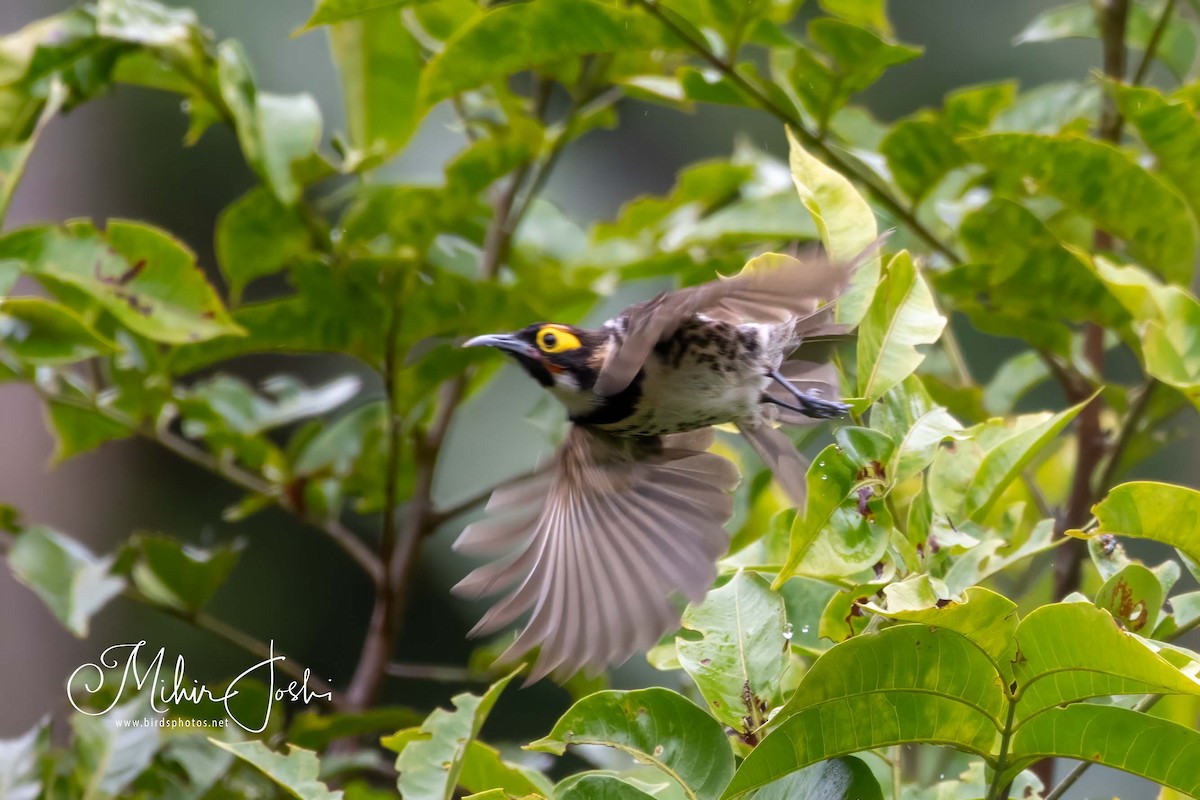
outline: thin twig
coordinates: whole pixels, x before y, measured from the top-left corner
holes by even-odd
[[[962,263],[962,259],[949,244],[942,241],[919,220],[912,211],[872,177],[844,159],[827,143],[807,130],[803,121],[795,111],[782,108],[761,89],[715,54],[704,42],[698,40],[680,26],[660,8],[658,0],[632,0],[657,18],[690,48],[709,63],[762,109],[792,128],[802,143],[820,153],[831,167],[844,175],[851,176],[864,186],[870,195],[890,212],[932,249],[954,263]]]
[[[222,478],[249,493],[266,497],[280,507],[297,516],[300,520],[322,532],[337,544],[375,581],[381,580],[383,572],[382,564],[368,546],[336,519],[319,520],[306,516],[292,499],[261,477],[219,458],[187,440],[168,431],[145,425],[113,409],[89,400],[56,393],[36,384],[31,384],[45,401],[68,405],[95,413],[129,430],[137,436],[156,443],[185,460]]]
[[[1120,466],[1120,462],[1138,428],[1141,419],[1148,409],[1150,401],[1159,383],[1156,379],[1150,376],[1131,405],[1122,423],[1100,477],[1095,487],[1094,496],[1098,497],[1110,490]]]
[[[1176,0],[1167,0],[1153,30],[1141,59],[1135,71],[1132,81],[1132,85],[1140,85],[1147,75],[1151,64],[1156,54],[1174,9]]]
[[[494,676],[472,670],[466,667],[443,665],[413,664],[392,662],[387,665],[386,671],[389,676],[400,678],[448,683],[489,683]]]
[[[380,554],[386,573],[378,592],[363,650],[346,696],[345,708],[360,710],[371,704],[385,674],[400,622],[404,618],[412,575],[417,564],[421,541],[435,526],[430,522],[437,517],[432,500],[434,474],[441,450],[457,409],[464,399],[472,371],[467,370],[442,385],[434,419],[427,430],[414,429],[414,486],[408,503],[405,524],[397,525],[397,497],[390,493],[385,500],[385,527]],[[516,169],[505,187],[493,200],[493,217],[486,235],[480,270],[482,280],[493,281],[507,258],[512,239],[532,201],[532,195],[527,193],[525,202],[517,209],[515,202],[533,166],[528,160]],[[398,365],[389,358],[384,370],[389,396],[389,409],[393,416],[389,436],[389,454],[399,453],[400,420],[396,416]],[[551,83],[539,79],[534,94],[534,112],[539,120],[543,119],[550,99]],[[389,456],[388,485],[391,490],[397,479],[398,463]],[[568,128],[577,109],[572,108],[563,124]]]
[[[1097,394],[1079,414],[1076,427],[1076,456],[1074,474],[1065,512],[1060,520],[1057,533],[1080,527],[1086,522],[1096,496],[1094,478],[1108,447],[1101,425],[1102,397]],[[1094,5],[1102,42],[1104,74],[1111,80],[1122,81],[1126,72],[1126,35],[1130,0],[1102,0]],[[1084,542],[1074,540],[1066,543],[1054,565],[1053,599],[1060,600],[1079,588],[1087,552]],[[1093,321],[1084,325],[1083,354],[1097,380],[1103,380],[1104,354],[1104,329]],[[1096,138],[1115,144],[1120,141],[1123,122],[1113,96],[1105,94]],[[1053,776],[1054,759],[1044,759],[1032,767],[1045,786],[1049,784]],[[1094,236],[1095,250],[1106,250],[1114,245],[1113,239],[1107,231],[1097,229]]]
[[[191,613],[155,602],[135,589],[129,588],[122,593],[123,597],[203,630],[264,661],[272,657],[272,650],[266,643],[223,621],[204,612]],[[314,675],[311,669],[289,656],[274,663],[281,672],[298,681],[304,682],[319,694],[329,693],[331,698],[321,698],[323,702],[335,702],[337,698],[335,691],[328,683]],[[277,658],[281,653],[274,652]]]

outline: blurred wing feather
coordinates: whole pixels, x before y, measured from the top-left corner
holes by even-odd
[[[558,452],[554,473],[501,489],[487,505],[493,515],[468,527],[455,544],[455,550],[492,553],[510,548],[516,551],[506,559],[476,569],[455,587],[455,592],[476,598],[508,591],[482,618],[471,635],[496,632],[528,611],[530,620],[503,658],[517,657],[540,645],[540,653],[529,680],[534,681],[552,672],[564,677],[583,669],[593,673],[650,645],[679,621],[673,595],[700,601],[717,574],[715,563],[729,543],[723,525],[733,512],[731,492],[738,482],[737,470],[728,460],[704,450],[712,440],[710,430],[643,440],[623,440],[575,426]]]

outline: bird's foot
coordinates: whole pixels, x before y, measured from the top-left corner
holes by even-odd
[[[851,407],[844,403],[826,400],[802,393],[796,393],[796,404],[792,404],[764,394],[761,399],[766,403],[770,403],[815,419],[831,419],[843,417],[849,412]]]
[[[826,400],[800,390],[783,376],[778,370],[772,370],[766,374],[790,393],[796,400],[796,405],[789,404],[763,394],[764,402],[770,402],[809,417],[817,419],[831,419],[845,416],[851,410],[849,405],[836,401]]]

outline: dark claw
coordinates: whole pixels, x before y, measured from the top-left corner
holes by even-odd
[[[761,402],[770,403],[815,419],[831,419],[845,416],[850,410],[850,406],[841,402],[829,401],[803,394],[797,394],[798,405],[793,405],[763,393]]]
[[[803,392],[798,389],[777,371],[771,371],[766,374],[786,389],[797,401],[798,405],[794,406],[769,397],[764,394],[763,401],[772,403],[816,419],[831,419],[845,416],[850,411],[850,407],[846,404],[836,401],[825,400]]]
[[[845,416],[850,410],[850,406],[842,402],[825,400],[802,394],[797,398],[803,413],[809,417],[821,419],[831,419]]]

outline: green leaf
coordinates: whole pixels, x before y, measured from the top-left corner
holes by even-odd
[[[929,478],[929,490],[936,509],[940,512],[957,518],[965,515],[973,519],[980,519],[986,516],[1003,492],[1030,462],[1090,403],[1090,399],[1056,414],[1041,412],[1000,420],[994,420],[961,432],[953,448],[940,449],[934,458]]]
[[[1000,198],[995,198],[963,218],[958,231],[968,255],[975,263],[960,265],[939,274],[935,284],[938,289],[954,298],[955,305],[974,317],[981,314],[1010,319],[1016,336],[1032,320],[1057,324],[1062,318],[1073,322],[1090,321],[1112,326],[1127,320],[1123,310],[1111,296],[1086,259],[1066,247],[1049,227],[1022,205]]]
[[[887,608],[881,608],[873,604],[866,606],[873,612],[892,619],[943,628],[956,632],[976,644],[990,659],[996,668],[1000,669],[1014,648],[1018,618],[1016,605],[1004,596],[982,587],[971,587],[965,591],[962,601],[954,600],[922,608],[898,607],[889,599]]]
[[[178,374],[190,372],[237,356],[265,351],[288,352],[335,352],[357,357],[371,364],[381,363],[391,305],[385,293],[379,291],[380,264],[367,260],[357,260],[334,267],[321,261],[305,258],[292,267],[290,277],[296,288],[295,294],[264,302],[245,305],[235,311],[232,317],[246,334],[178,348],[171,355],[170,367]]]
[[[22,360],[34,365],[60,365],[73,363],[93,356],[115,352],[117,347],[115,343],[100,335],[85,321],[65,306],[41,298],[31,297],[10,297],[0,299],[0,344]]]
[[[7,558],[15,578],[33,590],[69,631],[81,638],[87,636],[90,619],[125,587],[125,581],[109,572],[114,559],[110,555],[99,559],[77,541],[44,527],[31,527],[20,534],[9,551]]]
[[[330,791],[325,784],[318,780],[320,766],[316,753],[289,744],[287,754],[271,751],[262,742],[256,741],[229,743],[210,738],[212,744],[231,753],[255,767],[298,800],[339,800],[344,796],[341,791]]]
[[[653,796],[614,775],[598,774],[584,774],[577,777],[573,776],[563,781],[556,789],[554,794],[555,800],[652,800]]]
[[[1107,86],[1115,95],[1120,111],[1135,127],[1141,139],[1155,156],[1157,169],[1187,200],[1194,214],[1200,214],[1200,121],[1194,108],[1185,101],[1169,101],[1155,90],[1111,83]]]
[[[21,95],[17,101],[23,108],[23,113],[18,117],[23,117],[28,107],[35,106],[40,107],[37,117],[37,121],[32,130],[27,132],[5,131],[7,121],[0,110],[0,225],[4,222],[14,194],[38,139],[51,119],[61,111],[68,94],[65,86],[57,79],[51,85],[48,97],[43,102]]]
[[[286,268],[294,259],[311,252],[312,237],[298,210],[284,206],[268,191],[260,187],[241,197],[222,212],[217,222],[215,241],[217,260],[226,279],[234,303],[247,285],[256,279],[274,274]]]
[[[1015,718],[1021,722],[1061,705],[1083,699],[1112,695],[1160,693],[1200,694],[1200,683],[1187,676],[1156,652],[1143,640],[1124,631],[1108,613],[1088,603],[1059,603],[1036,608],[1017,627],[1018,654],[1013,664],[1019,689]]]
[[[1012,739],[1013,762],[1002,781],[1032,763],[1045,758],[1062,757],[1094,762],[1141,776],[1194,797],[1200,794],[1200,763],[1195,756],[1200,750],[1200,733],[1179,724],[1122,708],[1089,704],[1080,704],[1048,711],[1023,726]]]
[[[19,229],[0,238],[0,259],[11,258],[22,262],[22,268],[54,289],[58,285],[81,291],[95,300],[129,329],[155,341],[177,344],[242,333],[241,329],[230,319],[216,293],[196,265],[196,256],[177,240],[155,228],[139,223],[113,220],[104,235],[89,223],[75,223],[65,228],[42,226]]]
[[[873,299],[860,325],[857,348],[858,374],[858,393],[872,403],[913,373],[926,357],[917,350],[917,346],[936,342],[946,324],[946,318],[938,312],[929,289],[907,250],[894,256],[884,271]]]
[[[1087,532],[1088,537],[1106,534],[1152,539],[1175,547],[1194,561],[1200,562],[1200,543],[1194,534],[1194,524],[1200,517],[1200,492],[1190,488],[1157,482],[1129,482],[1116,487],[1099,503],[1091,509],[1098,522],[1096,528]]]
[[[849,756],[816,763],[792,773],[754,791],[752,800],[792,800],[796,798],[807,800],[883,800],[882,788],[868,766],[859,758]]]
[[[1164,598],[1163,587],[1155,573],[1141,564],[1131,563],[1106,580],[1096,596],[1096,606],[1108,611],[1126,630],[1136,633],[1145,631],[1147,635],[1154,630],[1160,614]]]
[[[133,564],[131,576],[137,589],[154,602],[189,613],[194,613],[203,608],[226,579],[238,560],[242,547],[240,543],[218,546],[208,550],[196,549],[167,536],[139,535],[130,544],[138,559]]]
[[[93,716],[76,713],[70,718],[73,733],[74,775],[82,790],[82,797],[89,798],[123,795],[133,781],[150,766],[160,745],[160,729],[154,726],[135,726],[128,723],[157,716],[145,694],[123,705],[114,707],[103,715]]]
[[[846,178],[830,168],[805,150],[792,131],[788,129],[789,165],[793,181],[801,199],[815,222],[822,242],[831,259],[842,262],[853,259],[874,242],[877,236],[877,226],[872,208]],[[873,256],[860,266],[849,289],[838,302],[837,321],[850,325],[857,324],[866,312],[879,277],[880,259]]]
[[[990,764],[1005,705],[995,671],[987,657],[964,637],[950,631],[919,625],[900,625],[869,636],[857,636],[834,647],[818,659],[802,681],[795,694],[774,718],[775,727],[745,759],[723,797],[732,800],[810,764],[863,750],[907,742],[931,742],[951,746],[983,756]]]
[[[885,435],[863,428],[847,428],[839,431],[839,444],[826,447],[810,466],[806,475],[807,499],[803,516],[797,516],[791,528],[788,555],[773,585],[776,589],[795,574],[827,578],[849,576],[871,567],[880,559],[887,545],[887,526],[878,524],[875,517],[882,514],[888,523],[887,511],[876,500],[864,510],[857,495],[851,503],[846,502],[860,482],[878,483],[892,452],[892,443]],[[874,490],[870,489],[863,497],[874,497]]]
[[[680,665],[692,677],[717,719],[736,729],[743,729],[745,718],[757,719],[761,716],[760,705],[770,708],[777,704],[780,691],[779,681],[788,663],[788,640],[783,636],[787,620],[782,597],[770,591],[768,583],[759,574],[740,571],[727,584],[709,592],[702,604],[689,606],[682,616],[682,628],[699,634],[699,638],[677,637],[675,641]]]
[[[421,53],[416,40],[404,24],[399,7],[402,3],[393,3],[390,7],[361,18],[341,22],[330,29],[331,44],[340,75],[347,112],[347,121],[351,140],[357,150],[372,154],[387,154],[398,150],[409,140],[420,120],[417,92],[422,65]],[[316,8],[315,20],[331,3],[327,0]],[[376,5],[388,6],[380,0],[369,0]]]
[[[883,35],[891,35],[891,26],[887,18],[886,0],[819,0],[819,5],[826,13],[839,18],[851,24],[872,29]]]
[[[874,84],[888,68],[909,62],[921,55],[922,49],[893,43],[851,22],[819,16],[808,24],[808,36],[814,46],[828,57],[824,64],[806,49],[797,48],[792,52],[797,61],[790,77],[792,87],[807,108],[823,124],[853,96]]]
[[[1008,133],[986,135],[961,141],[972,157],[993,170],[1031,178],[1041,190],[1094,220],[1100,226],[1126,241],[1131,253],[1171,281],[1188,281],[1193,271],[1196,248],[1194,221],[1180,197],[1161,179],[1147,172],[1127,153],[1107,143],[1072,135],[1056,136]],[[1123,187],[1118,194],[1109,190],[1114,184]]]
[[[59,463],[73,457],[90,451],[109,441],[132,436],[133,430],[99,412],[72,404],[50,401],[45,406],[48,425],[54,437],[56,445],[52,458],[52,463]]]
[[[392,731],[420,723],[423,717],[415,710],[404,707],[383,707],[356,713],[341,713],[325,714],[314,710],[302,711],[296,714],[287,733],[287,741],[307,749],[322,750],[337,739],[384,731]]]
[[[1066,129],[1087,129],[1093,122],[1100,108],[1100,88],[1093,83],[1083,83],[1072,81],[1063,81],[1044,84],[1024,92],[1017,96],[1010,106],[999,111],[990,125],[991,130],[1002,132],[1057,134]]]
[[[45,717],[33,726],[28,732],[11,739],[0,740],[0,795],[11,800],[32,800],[44,796],[42,778],[39,768],[40,756],[48,749],[50,729],[49,717]]]
[[[1021,471],[1093,400],[1094,396],[1055,415],[1025,415],[1019,418],[1022,422],[1014,433],[991,446],[984,455],[964,497],[964,509],[973,520],[986,516],[1007,486],[1020,475]]]
[[[653,18],[644,13],[588,0],[538,0],[538,2],[510,4],[496,7],[468,22],[447,41],[443,50],[429,62],[421,77],[420,96],[423,106],[429,107],[457,93],[534,66],[593,54],[648,50],[675,44],[675,39]]]
[[[1049,368],[1036,351],[1024,351],[1004,361],[997,369],[992,379],[985,387],[983,401],[988,413],[995,415],[1004,415],[1011,414],[1017,402],[1031,390],[1050,378]]]
[[[1101,38],[1095,10],[1090,4],[1081,2],[1051,9],[1040,14],[1015,38],[1015,44],[1055,41],[1067,38]],[[1196,55],[1197,39],[1195,30],[1189,22],[1175,16],[1168,19],[1160,39],[1156,43],[1155,56],[1181,80],[1188,74]],[[1159,16],[1163,13],[1160,9],[1153,12],[1144,5],[1130,4],[1126,26],[1125,45],[1144,52],[1152,38],[1156,38],[1155,30]]]
[[[950,171],[966,163],[966,155],[940,120],[918,117],[901,121],[894,125],[880,145],[880,151],[887,159],[888,166],[897,185],[917,204]]]
[[[915,476],[924,470],[932,462],[941,443],[947,439],[955,438],[962,429],[962,425],[943,407],[935,406],[918,417],[897,445],[889,470],[889,479],[894,483],[899,483]]]
[[[469,746],[475,738],[503,690],[518,673],[513,672],[490,686],[481,697],[464,692],[451,698],[456,710],[435,709],[418,730],[419,738],[412,739],[400,752],[395,764],[399,774],[397,785],[402,795],[413,800],[451,800],[462,773]]]
[[[283,95],[257,91],[252,72],[241,47],[236,41],[228,40],[221,43],[217,55],[219,90],[233,117],[240,145],[247,163],[262,179],[284,205],[292,206],[300,199],[302,188],[295,168],[314,154],[320,141],[322,123],[319,109],[314,99],[309,94]]]
[[[511,797],[525,797],[531,795],[550,797],[553,791],[552,783],[537,770],[503,760],[497,750],[475,739],[468,747],[458,779],[458,785],[471,792],[479,792],[498,787]]]
[[[1024,510],[1022,503],[1014,506],[1007,521],[999,536],[990,536],[972,523],[963,523],[963,529],[978,532],[979,543],[956,558],[942,577],[949,593],[954,594],[962,592],[1022,560],[1051,549],[1064,540],[1055,536],[1054,520],[1046,519],[1034,524],[1028,532],[1021,530],[1019,510]]]
[[[1142,352],[1147,373],[1180,391],[1200,410],[1200,307],[1200,302],[1181,288],[1172,286],[1166,288],[1161,296],[1165,306],[1162,321],[1155,320],[1146,323],[1141,333]]]
[[[318,0],[313,13],[302,29],[306,31],[322,25],[326,25],[375,14],[388,9],[397,10],[404,6],[413,4],[419,0]]]
[[[619,749],[652,766],[677,783],[689,800],[716,800],[734,773],[733,755],[728,741],[719,724],[705,712],[678,694],[659,687],[636,691],[602,691],[576,702],[558,721],[549,735],[529,745],[529,749],[562,755],[568,745],[597,744]]]

